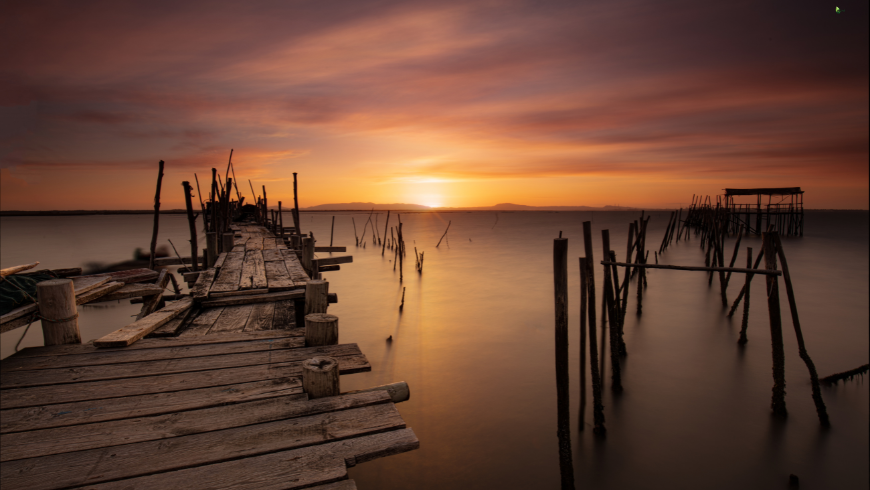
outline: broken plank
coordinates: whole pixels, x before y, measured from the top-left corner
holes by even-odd
[[[85,426],[70,426],[26,432],[20,432],[0,435],[4,449],[0,461],[39,457],[56,454],[151,441],[235,428],[243,426],[304,417],[329,412],[349,410],[383,404],[379,412],[390,417],[395,409],[386,404],[392,400],[386,392],[380,391],[376,397],[372,394],[351,394],[311,400],[303,393],[243,402],[237,404],[207,408],[152,417],[121,420],[96,423]],[[177,439],[172,444],[180,443],[183,439]],[[308,421],[300,421],[303,426]]]
[[[239,285],[245,253],[235,252],[229,252],[219,273],[212,286],[211,291],[234,291],[239,289]]]
[[[151,314],[161,305],[162,299],[162,294],[156,295],[143,299],[143,305],[136,318],[137,321]],[[155,283],[159,287],[165,289],[169,283],[170,273],[166,269],[161,270]]]
[[[157,295],[163,293],[163,288],[153,284],[141,283],[135,283],[131,284],[126,284],[122,287],[98,299],[98,302],[103,302],[142,297]]]
[[[285,264],[282,260],[275,262],[265,262],[265,269],[268,286],[268,291],[279,291],[292,289],[296,288],[295,284],[290,277]]]
[[[370,406],[217,431],[171,438],[171,445],[158,440],[113,447],[109,458],[103,448],[2,463],[2,482],[4,487],[46,489],[96,483],[166,472],[218,462],[323,444],[335,440],[350,439],[386,431],[393,431],[404,428],[405,424],[395,407],[389,403]],[[247,481],[251,488],[263,488],[259,485],[250,486],[251,482],[263,476],[246,469],[236,478]],[[179,480],[173,477],[174,483],[160,488],[175,488],[179,482],[186,488],[199,484],[186,478]],[[124,488],[140,488],[142,484],[131,485],[125,482]],[[227,484],[218,484],[210,488],[226,488]],[[293,481],[284,481],[284,488]]]
[[[100,277],[79,276],[72,279],[76,295],[86,293],[113,280],[109,277],[104,276]]]
[[[374,459],[413,450],[419,448],[419,441],[411,428],[404,428],[312,446],[184,469],[177,471],[151,475],[125,480],[120,480],[90,487],[101,490],[136,488],[140,490],[160,490],[173,487],[178,482],[184,482],[187,490],[218,488],[254,488],[265,490],[307,488],[320,483],[330,483],[347,477],[347,467]],[[21,484],[30,484],[39,478],[32,476]]]
[[[189,297],[170,304],[164,308],[127,326],[113,332],[95,341],[94,345],[98,347],[117,347],[129,345],[161,326],[191,307],[193,303],[193,299]]]
[[[239,284],[239,289],[259,289],[267,287],[267,283],[262,252],[258,250],[251,250],[246,252],[242,268],[241,277]]]
[[[214,278],[217,271],[214,267],[200,273],[191,291],[191,295],[195,300],[200,301],[208,297],[209,294],[214,282]]]
[[[180,336],[205,335],[223,311],[223,307],[215,308],[203,308],[201,307],[197,316],[193,318],[186,329],[179,334]]]
[[[219,254],[217,259],[216,260],[214,265],[213,268],[218,269],[219,269],[224,266],[223,265],[226,258],[226,256],[228,252],[224,252]]]
[[[245,331],[252,331],[267,330],[271,329],[274,312],[276,303],[272,302],[267,303],[261,303],[253,305],[253,308],[243,329]]]
[[[253,337],[238,338],[236,342],[211,343],[175,346],[175,343],[163,343],[167,345],[144,349],[123,348],[119,349],[101,349],[93,348],[88,353],[51,356],[25,357],[11,356],[0,362],[1,373],[49,369],[70,368],[162,360],[171,360],[272,350],[299,348],[304,347],[304,338],[292,337],[257,339]],[[139,343],[148,342],[144,340]]]
[[[3,395],[0,399],[0,409],[32,407],[45,405],[46,400],[51,400],[53,404],[92,400],[98,400],[155,393],[161,393],[278,378],[297,377],[302,375],[301,361],[275,363],[151,376],[72,383],[22,388],[11,388],[3,391]],[[336,357],[341,374],[350,374],[370,371],[371,367],[364,355]]]
[[[141,269],[135,269],[99,274],[76,276],[70,277],[70,279],[76,279],[94,277],[104,277],[108,276],[110,281],[120,281],[126,284],[148,281],[152,281],[157,278],[159,272],[149,269],[139,268]]]
[[[107,403],[87,401],[57,404],[26,408],[5,410],[0,421],[0,432],[9,433],[77,425],[174,413],[233,403],[269,398],[291,394],[302,393],[301,377],[290,377],[179,391],[175,392],[140,395],[111,399]]]
[[[118,281],[114,282],[110,282],[82,294],[76,294],[76,304],[79,305],[85,304],[99,299],[111,293],[120,289],[126,285],[123,282]]]
[[[236,332],[243,331],[253,307],[252,303],[247,305],[233,306],[226,306],[223,312],[214,323],[207,333],[210,334],[225,332]]]
[[[27,325],[38,319],[35,315],[36,311],[35,304],[34,307],[30,310],[30,314],[14,319],[8,321],[0,324],[0,333],[4,333]]]
[[[146,338],[165,337],[173,337],[189,326],[190,322],[197,316],[196,308],[190,308],[183,314],[179,315],[146,336]]]
[[[272,293],[252,295],[246,295],[223,298],[206,301],[201,304],[205,307],[211,307],[237,305],[276,301],[290,299],[304,298],[305,291],[301,289],[277,292]]]

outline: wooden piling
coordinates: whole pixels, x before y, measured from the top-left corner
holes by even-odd
[[[745,285],[744,285],[734,302],[727,316],[732,317],[734,313],[740,302],[747,290]],[[758,269],[761,261],[764,256],[764,252],[763,247],[754,264],[753,269]],[[753,274],[749,274],[749,281],[751,281]]]
[[[42,328],[44,340],[44,345],[81,344],[81,336],[78,324],[78,315],[76,303],[74,285],[72,279],[53,279],[37,283],[37,298],[39,315],[42,320]]]
[[[729,267],[733,267],[735,263],[738,253],[744,230],[743,225],[740,225],[737,238],[731,260],[730,261]],[[730,271],[726,276],[724,286],[726,289],[730,281],[731,273]]]
[[[604,277],[603,294],[605,302],[605,308],[602,312],[602,318],[605,314],[609,317],[610,325],[609,339],[610,347],[612,391],[620,393],[623,389],[621,383],[621,372],[619,362],[619,343],[618,339],[619,327],[619,320],[614,308],[615,302],[611,277],[611,271],[610,266],[604,265]],[[609,234],[609,230],[601,230],[602,236],[603,257],[609,257],[610,251]]]
[[[592,244],[591,221],[584,221],[583,226],[586,269],[587,298],[590,353],[590,361],[593,379],[594,433],[603,435],[606,431],[604,424],[603,406],[601,398],[601,388],[602,382],[600,374],[597,349],[595,296],[593,246]]]
[[[402,230],[402,224],[400,220],[399,221],[397,232],[399,244],[398,251],[399,266],[400,276],[400,282],[404,281],[403,280],[403,257],[404,253],[403,246],[404,246]]]
[[[772,390],[771,410],[776,417],[787,417],[787,411],[785,401],[784,352],[777,276],[766,275],[768,304],[772,349],[773,372],[774,384]],[[776,270],[776,258],[775,243],[769,232],[763,232],[762,237],[762,243],[765,259],[766,270]]]
[[[583,258],[580,258],[580,274],[581,278],[580,287],[580,404],[578,426],[578,431],[583,431],[585,427],[586,391],[586,369],[587,329],[586,317],[587,311],[587,292],[585,263]]]
[[[207,255],[208,259],[207,268],[213,268],[218,256],[218,243],[217,232],[207,232],[206,235],[206,242],[208,254]]]
[[[390,212],[388,209],[388,213],[386,218],[384,240],[382,246],[382,256],[384,255],[387,242],[386,233],[389,226]]]
[[[293,182],[294,202],[293,217],[294,221],[294,225],[297,234],[301,234],[301,227],[299,211],[298,190],[297,173],[293,171]]]
[[[191,196],[192,188],[189,181],[183,181],[182,184],[184,192],[186,209],[189,226],[191,251],[192,267],[193,272],[198,271],[199,266],[198,261],[198,250],[196,224],[192,206]]]
[[[280,230],[279,234],[280,238],[284,239],[285,235],[283,221],[283,216],[282,201],[279,201],[278,204],[279,229]],[[330,245],[330,247],[332,243],[331,241]]]
[[[352,221],[355,237],[356,245],[358,248],[359,244],[359,237],[358,237],[355,225],[355,221],[353,217],[352,216]]]
[[[627,300],[629,291],[630,277],[632,268],[629,266],[625,268],[625,273],[622,288],[622,301],[620,325],[624,324],[624,320],[627,309]],[[629,223],[629,229],[626,260],[626,263],[630,263],[632,251],[634,247],[634,241],[637,222]]]
[[[160,159],[158,166],[158,174],[154,204],[154,213],[152,237],[150,248],[149,269],[154,270],[154,263],[159,224],[159,220],[160,198],[164,166],[164,161]]]
[[[306,347],[317,346],[337,345],[339,337],[338,316],[322,313],[312,313],[305,316],[305,343]]]
[[[313,399],[339,395],[340,393],[339,369],[337,360],[331,357],[325,356],[319,356],[303,361],[302,365],[303,377],[303,389],[308,395],[309,399]]]
[[[314,254],[314,239],[310,237],[305,237],[303,236],[301,240],[302,242],[302,251],[301,262],[305,270],[309,272],[309,274],[313,273],[311,261],[313,260]]]
[[[330,245],[328,246],[332,247],[333,246],[334,226],[335,220],[335,216],[332,216],[332,220],[330,238]]]
[[[563,238],[554,239],[553,258],[555,317],[555,352],[557,395],[557,431],[561,480],[561,488],[566,489],[574,489],[573,463],[570,433],[570,406],[568,336],[568,300],[567,296],[568,282],[567,260],[568,240]]]
[[[204,233],[209,231],[208,216],[205,205],[202,199],[202,195],[199,182],[198,181],[198,177],[195,173],[195,180],[197,184],[197,189],[198,199],[201,205],[201,211],[203,223],[203,231]]]
[[[739,334],[738,344],[742,345],[748,342],[746,334],[748,327],[748,320],[750,304],[750,287],[752,274],[750,273],[745,274],[745,282],[743,292],[745,292],[745,298],[743,304],[744,305],[743,312],[740,335]],[[747,268],[752,268],[752,248],[747,246]]]
[[[799,349],[799,355],[806,365],[810,375],[812,391],[812,396],[821,425],[826,426],[830,425],[829,419],[824,402],[821,395],[818,375],[814,364],[807,351],[802,334],[794,293],[787,263],[783,250],[779,234],[774,232],[769,234],[774,242],[775,247],[782,266],[783,278],[789,303],[791,315]]]
[[[232,251],[234,244],[234,235],[233,231],[228,233],[223,233],[222,236],[221,247],[222,245],[222,252],[226,253]]]
[[[305,316],[314,313],[327,313],[328,301],[328,293],[329,285],[328,281],[319,279],[307,281],[305,296]]]

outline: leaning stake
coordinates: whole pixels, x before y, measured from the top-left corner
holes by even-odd
[[[159,164],[158,176],[154,204],[154,215],[152,236],[150,248],[149,269],[153,270],[156,250],[156,246],[159,224],[160,197],[164,165],[164,161],[160,159]]]

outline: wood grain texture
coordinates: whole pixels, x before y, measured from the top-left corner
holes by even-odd
[[[256,250],[263,250],[263,237],[250,237],[247,241],[245,245],[246,252]]]
[[[263,250],[263,255],[264,261],[268,262],[273,261],[284,261],[283,256],[279,250],[276,247],[275,249]]]
[[[349,263],[353,262],[353,256],[343,256],[339,257],[318,258],[318,265],[322,266],[335,265]]]
[[[149,269],[143,268],[141,269],[136,269],[100,274],[77,276],[70,277],[70,279],[77,279],[91,277],[108,277],[110,281],[120,281],[126,284],[148,281],[152,281],[157,278],[159,272]]]
[[[223,265],[226,258],[227,252],[222,252],[224,253],[219,254],[217,259],[215,262],[214,267],[215,269],[219,269],[224,266]]]
[[[243,331],[253,307],[252,303],[247,305],[229,306],[225,307],[223,312],[214,323],[208,333],[209,334],[228,332],[236,332]]]
[[[114,301],[125,299],[150,296],[162,293],[163,289],[156,285],[145,283],[135,283],[131,284],[126,284],[122,287],[100,298],[99,298],[98,302]]]
[[[266,277],[269,291],[278,291],[294,289],[296,287],[294,282],[290,277],[289,273],[283,260],[279,261],[265,262]]]
[[[101,298],[111,293],[120,289],[126,285],[122,282],[117,281],[113,282],[110,282],[84,293],[76,293],[76,304],[79,305],[88,303]]]
[[[239,282],[245,255],[246,254],[234,251],[228,253],[223,265],[218,274],[210,291],[234,291],[239,289]]]
[[[133,343],[166,323],[191,307],[193,303],[193,299],[189,297],[175,302],[162,309],[127,326],[113,332],[95,341],[94,345],[98,347],[117,347],[129,345]]]
[[[163,337],[173,337],[179,334],[181,331],[189,326],[191,322],[197,315],[195,308],[191,308],[182,314],[179,315],[146,336],[146,338]]]
[[[293,250],[282,250],[281,252],[284,258],[285,265],[292,280],[296,283],[304,283],[310,280],[310,278],[304,270],[300,261]]]
[[[92,290],[114,280],[110,277],[102,276],[97,277],[91,276],[80,276],[72,278],[74,289],[77,296]]]
[[[304,347],[304,339],[300,337],[290,337],[255,339],[246,336],[245,340],[229,342],[184,344],[177,346],[167,346],[142,349],[121,348],[117,349],[94,349],[86,353],[54,356],[23,357],[11,356],[0,362],[0,374],[32,370],[73,368],[88,366],[118,365],[123,363],[193,358],[273,350],[299,348]],[[141,343],[151,339],[144,339]]]
[[[347,478],[347,467],[374,459],[413,450],[419,448],[419,442],[412,429],[406,428],[307,447],[181,470],[85,487],[99,490],[136,488],[143,490],[171,488],[179,482],[185,482],[186,488],[192,490],[218,488],[271,490],[303,488],[320,483],[330,483]]]
[[[161,294],[148,297],[143,299],[143,304],[139,313],[136,318],[137,321],[149,315],[158,309],[162,301],[162,290]],[[166,289],[169,279],[168,271],[164,269],[165,270],[161,270],[155,283],[158,286],[162,289]]]
[[[223,307],[215,308],[201,308],[198,311],[197,316],[193,318],[185,330],[180,333],[178,337],[193,336],[197,336],[206,335],[223,311]]]
[[[262,289],[268,286],[262,252],[258,250],[252,250],[246,252],[242,268],[241,276],[239,284],[239,289]]]
[[[207,298],[213,285],[215,276],[218,270],[212,268],[201,272],[197,278],[196,282],[191,290],[191,295],[197,302]]]
[[[257,294],[264,294],[269,292],[269,290],[265,288],[262,289],[252,289],[235,291],[219,292],[213,292],[209,295],[211,299],[212,298],[223,298],[228,297],[248,295]]]
[[[263,243],[263,249],[264,251],[269,250],[276,250],[277,248],[276,241],[278,240],[275,238],[264,238]]]
[[[290,377],[171,392],[114,398],[106,401],[86,401],[4,410],[0,423],[0,432],[8,433],[77,425],[174,413],[240,402],[293,394],[302,393],[301,377]]]
[[[149,417],[143,417],[81,425],[4,434],[0,435],[0,444],[5,449],[0,456],[0,461],[7,461],[128,444],[172,438],[184,435],[203,433],[336,411],[365,407],[390,402],[389,395],[381,391],[377,397],[372,392],[331,397],[326,399],[310,400],[305,393],[293,394],[227,405]]]
[[[32,407],[44,405],[47,399],[56,404],[90,400],[97,400],[154,393],[161,393],[264,380],[277,378],[300,377],[302,372],[301,362],[287,362],[190,372],[143,377],[84,382],[47,386],[6,389],[0,399],[0,409]],[[364,355],[338,357],[340,373],[345,374],[370,371],[371,367]]]
[[[272,329],[288,329],[296,327],[295,320],[295,315],[294,300],[277,301],[273,318]],[[300,330],[304,330],[304,326],[300,326]]]
[[[256,303],[280,301],[290,299],[301,298],[305,296],[304,290],[296,289],[296,290],[276,292],[272,293],[252,295],[245,295],[221,298],[202,302],[202,307],[212,307],[251,304]]]
[[[252,331],[271,330],[276,303],[271,302],[269,303],[262,303],[253,305],[253,308],[247,322],[244,327],[244,331]]]

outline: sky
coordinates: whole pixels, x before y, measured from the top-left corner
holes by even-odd
[[[182,180],[209,182],[212,167],[224,174],[231,148],[240,191],[250,201],[252,185],[259,195],[265,184],[270,203],[292,202],[293,172],[299,172],[300,207],[339,202],[409,203],[458,207],[498,204],[675,207],[688,205],[693,194],[720,194],[725,187],[803,187],[807,208],[868,209],[868,91],[868,4],[867,0],[726,1],[640,0],[582,1],[307,1],[63,2],[5,0],[0,6],[0,198],[1,210],[100,209],[149,209],[153,204],[158,160],[166,161],[162,208],[183,208]]]

